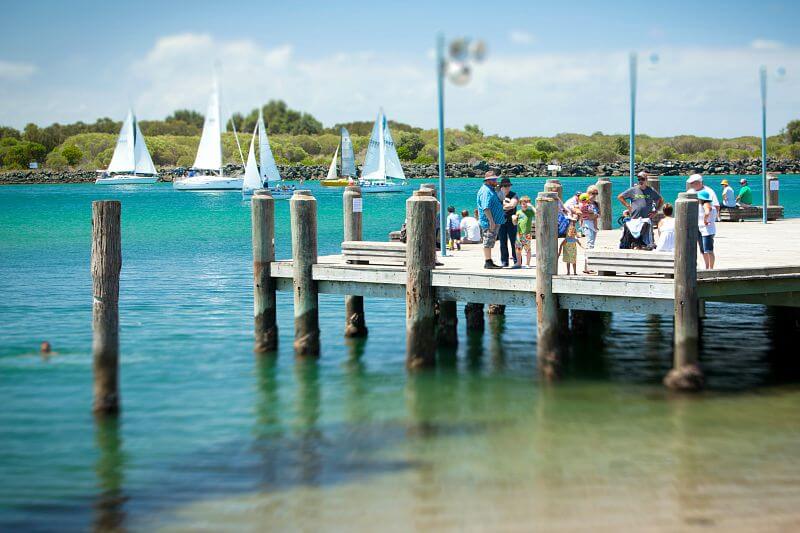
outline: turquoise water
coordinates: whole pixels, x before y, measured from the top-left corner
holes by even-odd
[[[672,397],[659,384],[670,365],[671,320],[623,314],[606,317],[606,326],[575,335],[563,382],[549,387],[537,381],[533,311],[509,308],[505,317],[492,318],[484,335],[467,336],[461,319],[461,344],[455,353],[440,353],[441,367],[413,376],[404,370],[404,302],[374,299],[365,302],[370,335],[366,342],[344,342],[342,298],[321,296],[322,354],[319,362],[296,362],[292,355],[291,295],[279,294],[280,351],[275,358],[257,359],[252,354],[252,276],[248,204],[235,193],[199,194],[174,192],[168,183],[149,187],[101,188],[90,185],[0,187],[0,528],[35,529],[258,529],[373,529],[377,520],[390,520],[388,529],[527,528],[538,525],[629,527],[654,520],[665,527],[797,524],[796,503],[800,497],[800,365],[789,357],[796,351],[773,338],[786,325],[762,307],[710,305],[704,327],[703,361],[711,390],[694,398]],[[123,206],[123,265],[120,296],[122,417],[97,425],[91,414],[91,280],[89,270],[91,200],[119,198]],[[365,239],[382,240],[404,219],[404,195],[376,195],[365,198]],[[312,188],[319,201],[319,254],[337,252],[341,238],[341,189]],[[450,180],[447,203],[472,209],[478,180]],[[780,196],[788,216],[800,216],[800,177],[783,177]],[[277,257],[289,257],[288,202],[277,202]],[[514,179],[518,193],[536,196],[545,179]],[[662,192],[669,201],[683,188],[683,178],[662,178]],[[44,361],[35,352],[45,338],[59,354]],[[594,183],[595,179],[562,179],[566,192]],[[770,523],[754,521],[768,502]],[[614,178],[614,191],[622,191],[627,178]]]

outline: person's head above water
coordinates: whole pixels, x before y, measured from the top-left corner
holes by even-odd
[[[43,341],[40,345],[40,353],[45,354],[49,354],[52,352],[52,348],[51,344],[47,341]]]

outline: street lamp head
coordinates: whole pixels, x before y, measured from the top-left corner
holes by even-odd
[[[469,50],[469,54],[472,59],[473,60],[478,63],[482,62],[485,60],[487,53],[487,48],[486,43],[482,40],[477,40],[470,43]]]
[[[469,43],[467,39],[463,38],[457,38],[450,43],[449,48],[449,56],[452,61],[462,62],[466,60],[469,52]]]
[[[776,69],[775,75],[776,81],[781,82],[785,80],[787,72],[785,67],[781,66]]]
[[[455,61],[449,61],[447,67],[447,75],[451,82],[459,86],[465,85],[470,81],[471,73],[470,67],[466,63]]]

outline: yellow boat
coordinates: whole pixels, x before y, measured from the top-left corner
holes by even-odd
[[[320,185],[328,187],[343,187],[347,186],[349,182],[349,178],[335,178],[331,179],[327,178],[320,181]]]

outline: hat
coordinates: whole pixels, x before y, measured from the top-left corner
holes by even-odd
[[[706,190],[705,189],[700,191],[697,194],[697,198],[700,200],[707,201],[711,201],[711,197],[710,193]]]
[[[747,180],[743,178],[740,180],[740,184],[746,184],[747,182]]]
[[[690,184],[703,181],[703,179],[702,175],[698,174],[693,174],[687,179],[686,184]]]
[[[640,178],[646,178],[650,175],[645,171],[642,171],[636,175]]]
[[[491,171],[487,171],[484,178],[484,181],[497,181],[498,177],[498,176]]]
[[[589,199],[589,195],[587,193],[584,193],[580,194],[579,198],[581,201],[585,201]]]
[[[501,188],[503,186],[509,185],[510,187],[511,183],[511,182],[509,178],[505,177],[501,179],[500,184]]]
[[[580,197],[580,195],[584,192],[580,190],[576,190],[574,194],[574,196],[576,196]]]
[[[727,185],[725,186],[729,185],[729,183],[727,179],[723,179],[720,183],[722,185]]]

